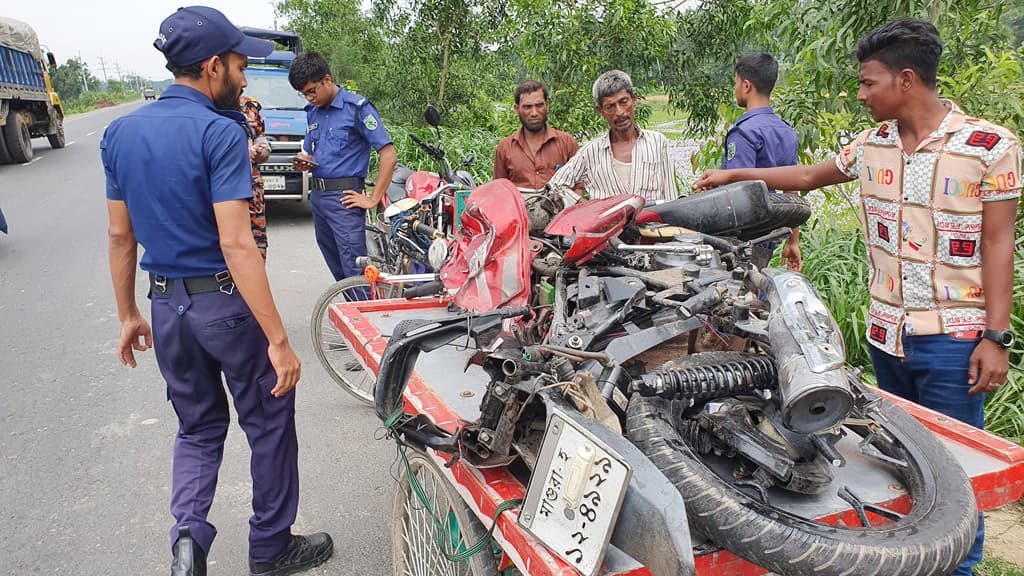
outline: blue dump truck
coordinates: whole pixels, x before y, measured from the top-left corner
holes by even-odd
[[[57,67],[53,53],[47,53],[45,61],[36,34],[28,24],[14,19],[0,17],[0,164],[30,162],[33,156],[32,139],[46,136],[52,148],[59,149],[65,146],[63,123],[64,111],[59,97],[53,89],[47,67]]]
[[[269,160],[257,167],[264,179],[265,199],[270,200],[290,199],[303,201],[309,199],[309,173],[295,170],[290,159],[300,151],[306,130],[305,98],[292,88],[288,80],[288,69],[291,63],[302,50],[301,40],[295,32],[242,27],[244,33],[251,36],[274,41],[284,49],[275,51],[265,58],[250,58],[246,74],[247,82],[246,95],[256,98],[261,103],[266,135],[271,147],[271,154]]]

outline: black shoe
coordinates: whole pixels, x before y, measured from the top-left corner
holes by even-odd
[[[188,527],[179,527],[179,536],[173,547],[173,558],[171,566],[171,576],[207,576],[207,568],[206,553],[192,539]]]
[[[249,564],[251,576],[284,576],[303,571],[321,564],[330,558],[333,552],[333,541],[327,533],[320,532],[306,536],[298,535],[292,535],[287,549],[279,557],[269,562],[255,562],[250,560]]]

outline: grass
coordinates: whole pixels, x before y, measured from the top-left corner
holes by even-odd
[[[642,104],[650,109],[650,114],[648,117],[648,126],[653,128],[665,123],[686,120],[688,116],[683,112],[675,109],[670,106],[668,102],[668,96],[656,94],[643,97]]]
[[[101,108],[108,107],[127,102],[137,100],[142,98],[141,94],[133,91],[125,93],[114,93],[94,92],[90,91],[84,93],[76,98],[64,100],[63,107],[66,115],[77,114]]]
[[[1024,568],[1015,565],[1009,562],[996,558],[990,558],[986,557],[980,564],[975,567],[974,572],[976,576],[1024,576]]]

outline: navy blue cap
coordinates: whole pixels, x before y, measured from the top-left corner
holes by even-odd
[[[274,48],[273,42],[247,36],[235,26],[219,11],[203,5],[180,8],[161,23],[158,36],[153,45],[164,54],[169,64],[179,67],[186,67],[223,53],[232,52],[251,57],[264,57],[270,54]]]

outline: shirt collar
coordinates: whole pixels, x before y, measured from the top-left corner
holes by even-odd
[[[749,119],[754,116],[768,114],[774,114],[773,108],[769,106],[765,107],[761,107],[750,110],[745,112],[738,118],[734,124],[738,124]]]
[[[513,141],[518,142],[525,142],[525,129],[526,128],[522,127],[512,135]],[[551,130],[549,126],[545,125],[544,130],[545,136],[542,142],[542,146],[550,140],[555,138],[554,130]]]
[[[944,105],[948,107],[948,111],[939,125],[918,147],[920,150],[926,144],[942,138],[949,134],[954,133],[962,129],[964,125],[965,115],[956,103],[948,99],[941,99]],[[899,121],[891,121],[894,137],[898,145],[902,147],[902,142],[899,136]]]
[[[201,92],[189,86],[175,83],[167,87],[161,95],[160,100],[178,98],[199,104],[220,115],[241,123],[246,123],[247,119],[243,113],[239,110],[225,110],[216,108],[210,98]]]
[[[610,130],[603,133],[599,138],[597,143],[601,148],[611,149],[610,138]],[[645,138],[646,131],[640,127],[636,124],[633,125],[637,131],[638,136],[637,141]]]

